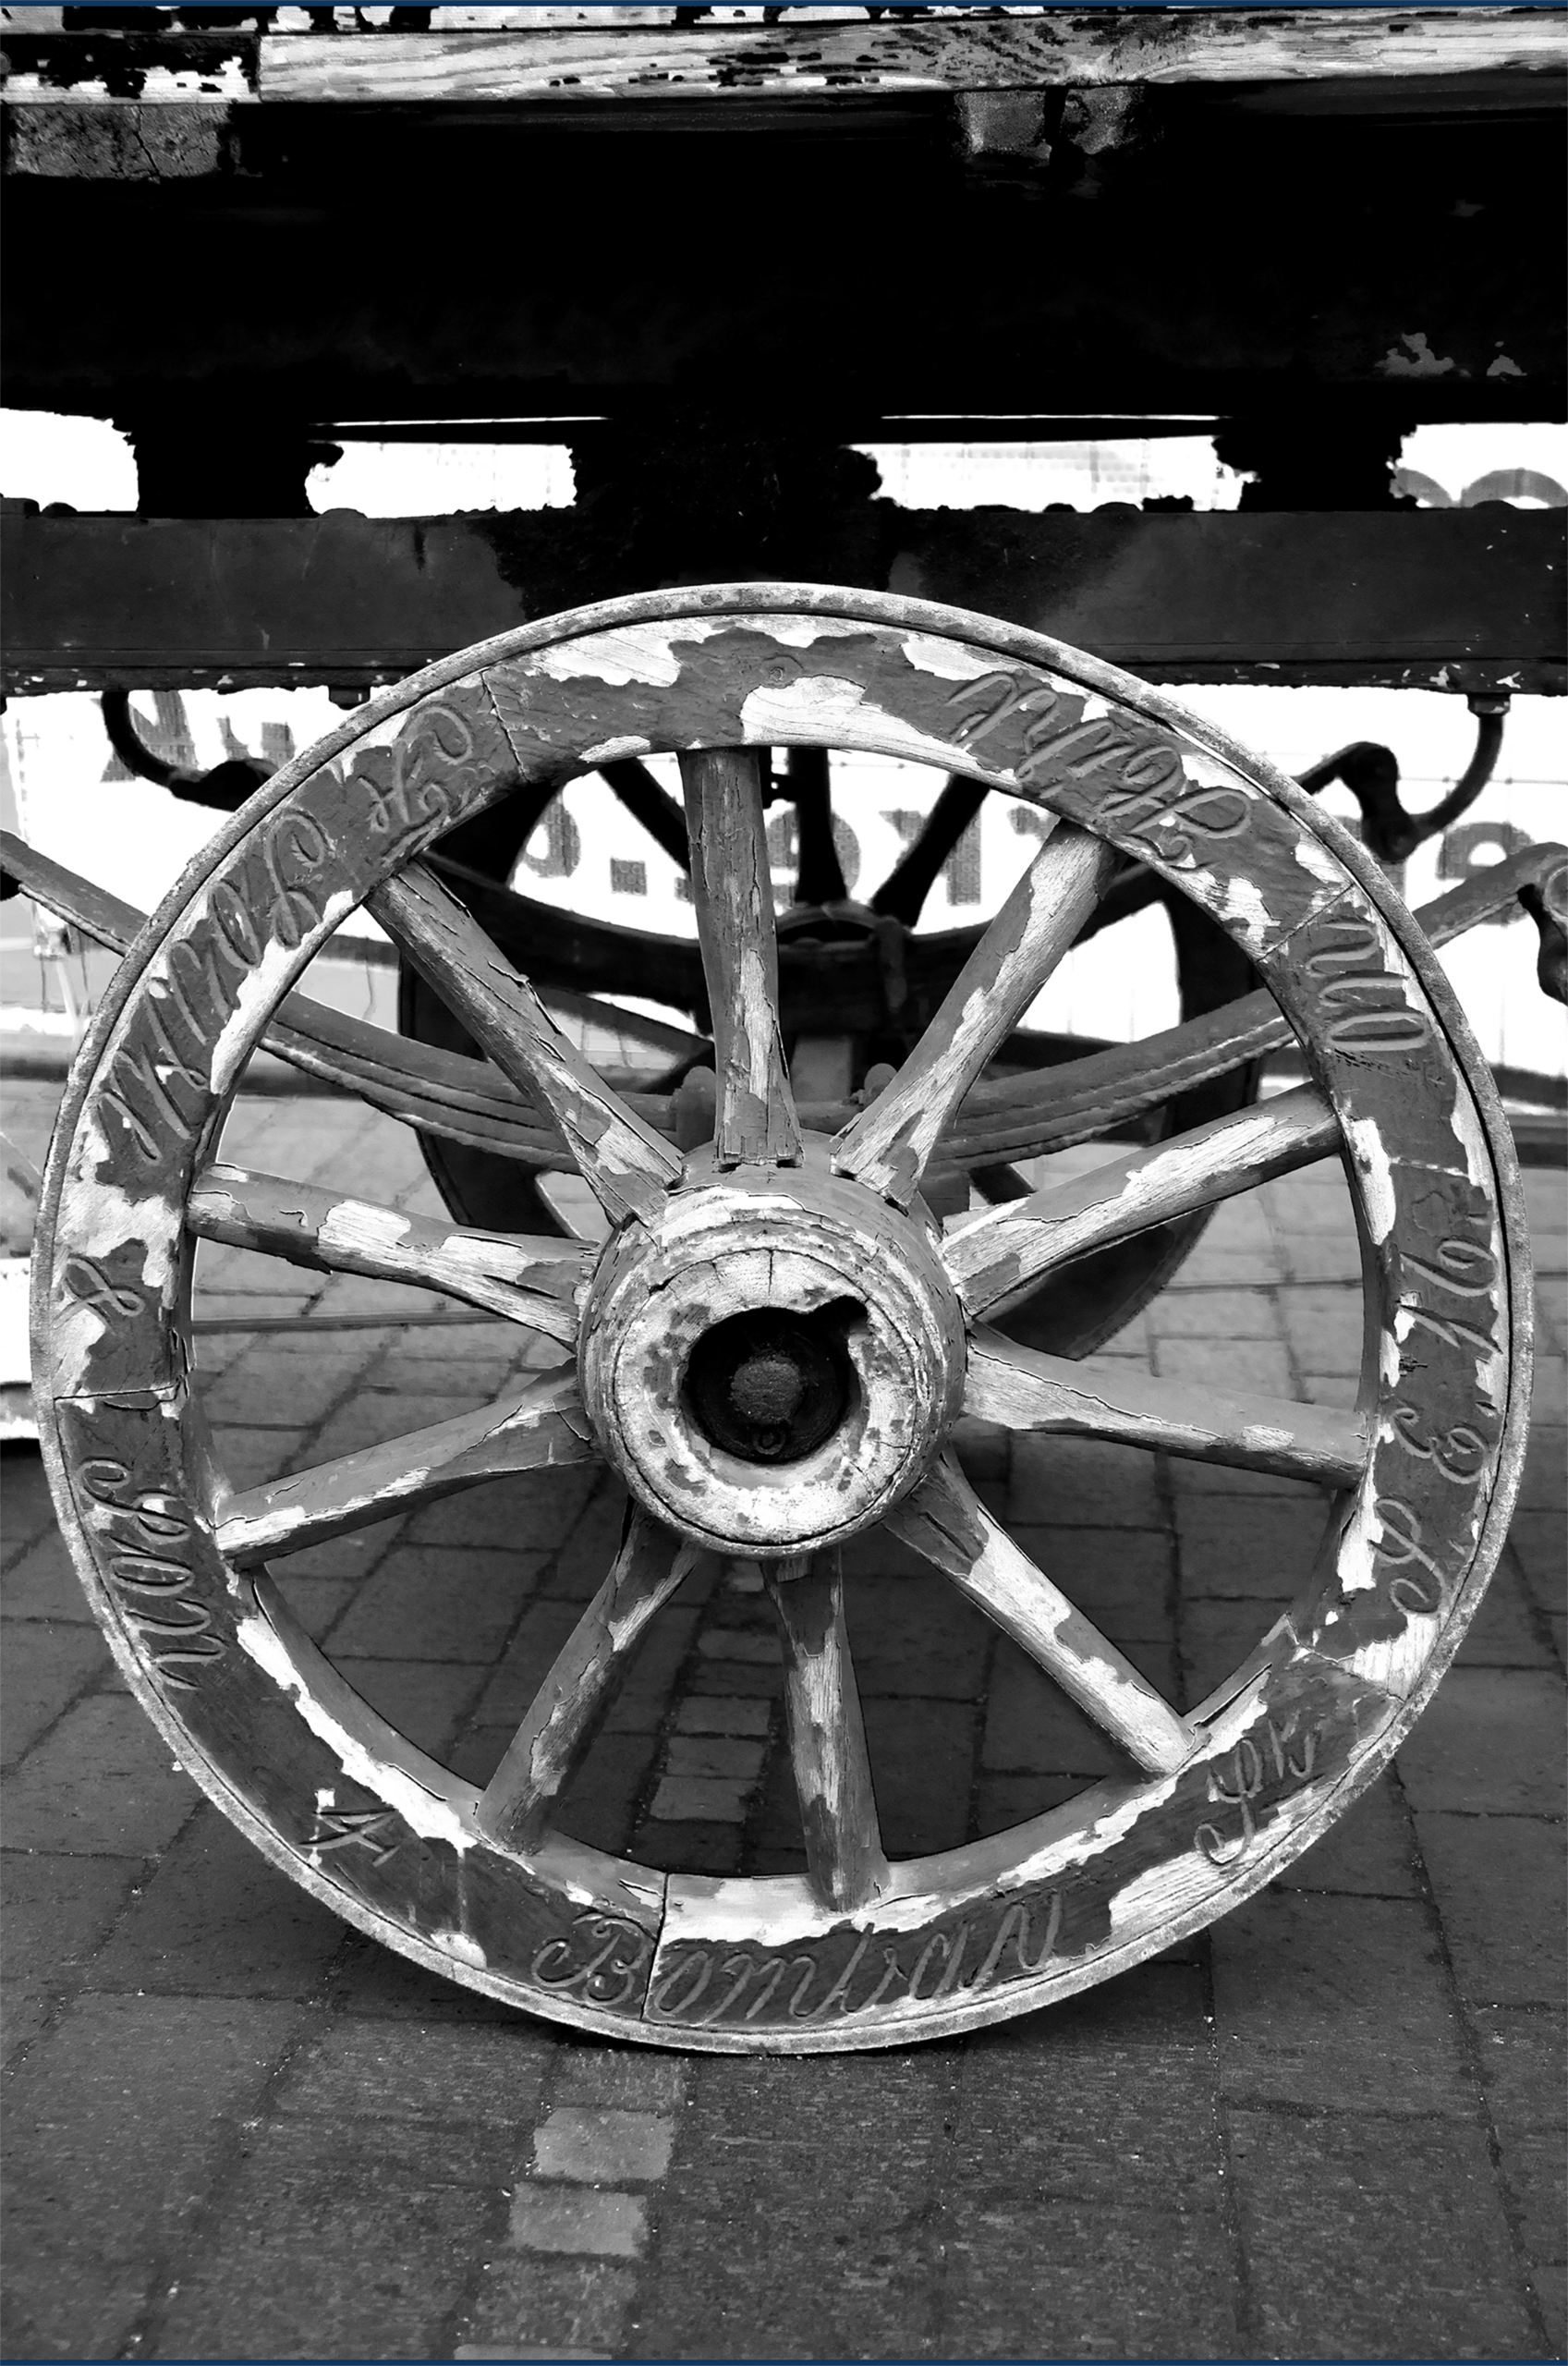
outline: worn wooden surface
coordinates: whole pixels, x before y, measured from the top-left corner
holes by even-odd
[[[1265,762],[1105,665],[995,622],[863,594],[763,588],[660,595],[525,631],[371,704],[288,768],[212,844],[188,898],[122,967],[77,1066],[49,1163],[36,1254],[41,1431],[78,1567],[131,1685],[185,1763],[303,1885],[424,1964],[574,2025],[686,2047],[834,2050],[954,2033],[1064,1995],[1170,1945],[1272,1879],[1377,1774],[1431,1692],[1483,1590],[1513,1501],[1530,1323],[1514,1178],[1491,1091],[1428,950],[1366,860]],[[1355,1203],[1365,1259],[1365,1391],[1356,1419],[1195,1389],[1189,1409],[999,1352],[961,1310],[1016,1273],[983,1222],[950,1235],[827,1167],[827,1143],[807,1128],[799,1167],[717,1166],[693,1141],[658,1209],[623,1212],[585,1299],[578,1358],[474,1413],[236,1494],[188,1397],[189,1210],[225,1103],[275,1009],[346,911],[418,869],[433,836],[486,809],[499,764],[547,777],[591,750],[772,746],[838,744],[966,770],[1154,869],[1234,934],[1308,1050],[1310,1087],[1132,1160],[1023,1222],[1062,1249],[1338,1149]],[[618,1654],[608,1626],[582,1633],[581,1669],[541,1706],[492,1813],[538,1835],[503,1846],[485,1827],[481,1793],[398,1738],[286,1616],[255,1563],[503,1470],[596,1457],[614,1463],[650,1514],[693,1546],[766,1561],[782,1594],[806,1555],[886,1518],[1043,1667],[1122,1752],[1122,1772],[1047,1812],[967,1846],[874,1868],[832,1587],[796,1601],[796,1765],[816,1878],[669,1875],[567,1842],[538,1811]],[[1312,1575],[1239,1666],[1180,1714],[994,1523],[947,1457],[968,1393],[1019,1418],[1218,1462],[1265,1457],[1331,1490]],[[704,1445],[684,1376],[693,1350],[723,1322],[831,1320],[854,1375],[824,1443],[785,1464]],[[322,1868],[321,1800],[346,1775],[370,1797],[385,1844]],[[520,1006],[466,916],[444,986],[496,976],[511,1029]]]
[[[1229,9],[1150,9],[1112,16],[1041,10],[997,18],[928,9],[904,20],[873,21],[865,10],[812,11],[810,22],[681,23],[676,11],[616,11],[603,26],[540,21],[541,12],[497,10],[494,29],[444,30],[439,8],[428,32],[365,29],[359,39],[300,30],[194,34],[164,28],[152,10],[114,37],[128,54],[120,64],[103,35],[12,30],[6,95],[11,104],[183,104],[222,108],[243,103],[638,103],[862,92],[898,94],[1129,83],[1371,82],[1398,78],[1552,74],[1565,60],[1555,12],[1489,7],[1445,13],[1342,8],[1252,10],[1242,22]]]
[[[1112,507],[1084,515],[907,511],[864,533],[856,551],[819,551],[817,571],[954,602],[1056,636],[1156,680],[1263,679],[1292,682],[1560,691],[1566,680],[1562,515],[1499,506],[1413,515],[1218,513],[1162,517]],[[163,520],[17,515],[4,515],[0,620],[8,692],[137,684],[152,687],[391,682],[461,646],[608,590],[602,554],[570,514],[505,518],[371,519],[341,512],[311,519]]]
[[[801,1809],[810,1880],[823,1906],[851,1912],[889,1886],[889,1870],[881,1843],[859,1698],[854,1677],[844,1612],[842,1573],[836,1550],[815,1555],[809,1563],[776,1565],[766,1574],[784,1640],[786,1718],[793,1773]]]

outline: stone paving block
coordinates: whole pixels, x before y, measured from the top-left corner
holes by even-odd
[[[1559,1353],[1568,1350],[1568,1280],[1559,1274],[1537,1275],[1535,1292],[1538,1335]]]
[[[1243,1597],[1279,1602],[1290,1601],[1306,1585],[1327,1525],[1329,1506],[1320,1494],[1316,1501],[1282,1502],[1257,1499],[1178,1499],[1174,1516],[1180,1559],[1181,1589],[1184,1601],[1211,1597]]]
[[[1010,1772],[1078,1775],[1087,1779],[1125,1773],[1125,1761],[1101,1731],[1008,1639],[999,1639],[984,1719],[982,1765],[988,1773]]]
[[[20,1758],[81,1692],[116,1671],[106,1642],[99,1628],[39,1621],[6,1621],[0,1646],[0,1750],[7,1765]]]
[[[1286,1337],[1301,1367],[1311,1372],[1357,1373],[1361,1363],[1364,1323],[1362,1295],[1358,1277],[1339,1287],[1295,1285],[1281,1292],[1280,1305]]]
[[[783,1696],[783,1662],[776,1657],[770,1662],[746,1662],[721,1659],[699,1658],[683,1670],[681,1681],[683,1696],[718,1695],[727,1697],[749,1695],[771,1700]]]
[[[506,1551],[401,1543],[393,1548],[361,1589],[332,1636],[334,1653],[493,1665],[533,1591],[545,1560],[544,1554],[517,1547]]]
[[[740,1696],[730,1700],[723,1697],[682,1699],[675,1706],[675,1731],[695,1735],[768,1736],[771,1724],[770,1703],[753,1697]]]
[[[62,1536],[52,1527],[16,1559],[0,1579],[0,1605],[7,1621],[41,1620],[87,1626],[96,1624]]]
[[[298,1471],[326,1457],[316,1452],[308,1430],[279,1427],[262,1430],[243,1423],[214,1425],[212,1430],[215,1465],[227,1483],[239,1492]]]
[[[1347,1208],[1343,1226],[1324,1231],[1306,1231],[1281,1238],[1278,1244],[1279,1256],[1292,1285],[1360,1284],[1361,1260],[1358,1241]]]
[[[652,1869],[718,1877],[739,1872],[743,1860],[743,1834],[739,1824],[721,1822],[659,1822],[645,1816],[638,1822],[628,1854],[640,1865]],[[755,1870],[748,1853],[746,1870]]]
[[[1271,1242],[1271,1232],[1267,1201],[1262,1195],[1255,1193],[1226,1200],[1216,1206],[1202,1237],[1202,1246],[1216,1257],[1230,1251],[1266,1252]]]
[[[1262,2355],[1359,2359],[1489,2359],[1538,2357],[1541,2347],[1527,2310],[1484,2138],[1471,2123],[1365,2115],[1315,2117],[1242,2109],[1230,2114],[1234,2177]]]
[[[493,1392],[476,1388],[458,1395],[413,1396],[405,1391],[377,1391],[366,1389],[358,1391],[331,1416],[311,1444],[310,1460],[314,1464],[331,1460],[477,1410],[491,1401]]]
[[[344,1678],[401,1734],[444,1763],[454,1735],[473,1705],[485,1675],[481,1668],[456,1663],[353,1657],[338,1652],[334,1642],[332,1656]]]
[[[1018,1545],[1092,1623],[1124,1650],[1132,1640],[1168,1641],[1172,1632],[1173,1558],[1168,1535],[1141,1531],[1116,1532],[1100,1529],[1020,1524],[1012,1531]]]
[[[1386,1774],[1370,1785],[1322,1837],[1275,1878],[1286,1889],[1331,1892],[1360,1896],[1414,1898],[1422,1896],[1415,1829],[1402,1793],[1392,1776]]]
[[[906,2357],[929,2352],[933,2326],[930,2229],[940,2188],[952,2067],[942,2048],[901,2053],[776,2059],[719,2056],[695,2066],[679,2149],[660,2193],[660,2232],[638,2302],[638,2354],[648,2358],[821,2356],[823,2329],[830,2326],[834,2357]]]
[[[1071,1527],[1161,1530],[1165,1525],[1164,1508],[1158,1494],[1156,1457],[1140,1450],[1100,1440],[1020,1434],[1015,1439],[1005,1517],[1009,1528],[1015,1522],[1053,1523]]]
[[[189,1777],[172,1765],[168,1747],[131,1696],[102,1693],[78,1701],[38,1744],[9,1779],[5,1836],[7,1847],[74,1854],[147,1857],[164,1848],[193,1812],[199,1795]]]
[[[519,2182],[513,2193],[507,2238],[510,2248],[524,2251],[614,2258],[638,2258],[647,2239],[647,2202],[641,2194]]]
[[[1453,1666],[1397,1755],[1400,1776],[1413,1808],[1481,1813],[1560,1815],[1562,1811],[1562,1745],[1563,1684],[1554,1674]]]
[[[778,1636],[772,1628],[726,1626],[710,1626],[699,1636],[697,1649],[703,1659],[731,1665],[772,1666],[782,1665],[782,1653]]]
[[[1532,1396],[1532,1418],[1544,1423],[1562,1425],[1568,1417],[1568,1360],[1560,1354],[1544,1354],[1538,1348],[1534,1371]]]
[[[126,1905],[142,1872],[142,1860],[30,1855],[8,1848],[0,1859],[0,1881],[3,1884],[4,1970],[6,1982],[22,1990],[72,1989],[80,1984],[83,1968],[95,1954]]]
[[[355,1931],[345,1928],[343,1949],[330,1969],[326,1996],[334,2014],[378,2022],[415,2023],[431,2026],[469,2024],[540,2034],[540,2025],[515,2008],[423,1967]]]
[[[556,1818],[562,1829],[589,1845],[620,1854],[627,1845],[637,1803],[644,1789],[656,1752],[656,1738],[650,1734],[614,1735],[600,1732],[558,1801]]]
[[[883,1843],[893,1857],[915,1856],[959,1846],[967,1835],[969,1802],[978,1736],[978,1715],[970,1704],[938,1701],[889,1701],[872,1698],[862,1705]]]
[[[525,2162],[554,2045],[543,2026],[513,2012],[502,2027],[453,2026],[401,2020],[370,2020],[334,2014],[316,2043],[300,2051],[277,2088],[273,2109],[285,2117],[312,2117],[341,2125],[384,2120],[449,2125],[456,2130],[490,2129],[516,2145],[515,2160]]]
[[[669,2167],[676,2125],[671,2116],[651,2112],[557,2104],[535,2129],[533,2170],[536,2177],[599,2186],[622,2186],[658,2181]]]
[[[1354,1375],[1346,1373],[1323,1374],[1307,1372],[1300,1375],[1300,1401],[1340,1408],[1346,1410],[1353,1410],[1357,1399],[1358,1381]]]
[[[1538,1818],[1426,1812],[1415,1819],[1419,1846],[1433,1887],[1461,1994],[1472,2004],[1542,2005],[1561,2009],[1564,2002],[1568,1901],[1561,1826]]]
[[[626,1677],[606,1718],[603,1729],[606,1734],[652,1734],[662,1726],[677,1676],[689,1653],[699,1613],[697,1608],[678,1606],[688,1599],[684,1587],[675,1606],[666,1606],[653,1620],[631,1656]]]
[[[592,1470],[568,1467],[558,1470],[515,1474],[424,1506],[410,1520],[407,1538],[411,1544],[456,1544],[513,1550],[522,1542],[531,1555],[553,1555],[564,1545],[582,1516],[596,1476]]]
[[[1285,1399],[1294,1395],[1289,1354],[1282,1342],[1264,1339],[1209,1339],[1177,1337],[1156,1340],[1154,1348],[1154,1369],[1157,1376],[1201,1390],[1206,1387],[1232,1397],[1250,1393]]]
[[[766,1751],[766,1739],[748,1736],[676,1734],[671,1737],[665,1747],[665,1771],[674,1775],[714,1776],[749,1783],[760,1774]]]
[[[1252,1248],[1229,1247],[1222,1241],[1210,1246],[1211,1227],[1182,1262],[1175,1282],[1167,1286],[1165,1297],[1187,1288],[1196,1290],[1213,1285],[1240,1288],[1273,1287],[1283,1278],[1283,1266],[1276,1249],[1270,1245]]]
[[[310,1577],[295,1574],[286,1563],[279,1563],[273,1574],[281,1594],[307,1634],[319,1643],[328,1633],[359,1591],[359,1581],[353,1579]]]
[[[217,1424],[258,1425],[284,1429],[312,1427],[323,1421],[351,1388],[376,1353],[375,1335],[322,1333],[312,1337],[307,1332],[285,1341],[260,1335],[211,1388],[202,1390],[208,1419]]]
[[[1563,1515],[1556,1510],[1517,1509],[1509,1530],[1508,1552],[1516,1557],[1533,1600],[1548,1613],[1561,1613],[1568,1604],[1568,1543]]]
[[[671,2116],[680,2111],[694,2068],[679,2056],[627,2046],[618,2046],[567,2031],[562,2033],[553,2092],[557,2103]]]
[[[421,2165],[419,2152],[396,2129],[389,2146],[374,2122],[323,2123],[286,2120],[258,2131],[200,2249],[183,2262],[177,2290],[164,2311],[152,2356],[173,2360],[246,2358],[429,2359],[475,2280],[501,2205],[466,2179],[444,2181]]]
[[[1276,1179],[1270,1191],[1270,1212],[1277,1236],[1286,1238],[1302,1231],[1338,1231],[1355,1226],[1350,1196],[1342,1170],[1331,1170],[1326,1162],[1319,1167]]]
[[[91,1967],[91,1982],[97,1988],[202,1995],[302,1997],[313,1993],[344,1939],[344,1925],[335,1915],[283,1874],[211,1805],[203,1804],[180,1833]]]
[[[78,2001],[20,2066],[12,2081],[7,2114],[7,2175],[12,2182],[7,2238],[6,2354],[13,2357],[113,2358],[122,2353],[163,2262],[178,2251],[234,2143],[233,2119],[255,2107],[267,2080],[299,2027],[296,2007],[256,2001],[89,1996]],[[180,2358],[226,2354],[204,2345],[164,2352]]]
[[[1012,1433],[993,1423],[962,1415],[949,1433],[948,1446],[966,1476],[976,1483],[1007,1481],[1010,1472],[1012,1457]]]
[[[620,1547],[625,1531],[626,1497],[624,1487],[606,1471],[590,1470],[583,1474],[585,1488],[573,1518],[562,1534],[554,1558],[542,1584],[544,1592],[581,1603],[589,1602],[605,1578]]]
[[[746,1822],[752,1787],[750,1781],[743,1783],[732,1779],[665,1774],[659,1783],[649,1813],[658,1822],[699,1822],[742,1825]]]
[[[1558,2009],[1546,2012],[1493,2007],[1480,2009],[1474,2017],[1483,2092],[1497,2139],[1508,2209],[1521,2238],[1549,2334],[1547,2355],[1562,2353],[1568,2241],[1568,2198],[1565,2194],[1564,2120],[1568,2116],[1562,2017]]]
[[[476,2341],[456,2348],[456,2357],[609,2358],[621,2348],[623,2329],[638,2288],[638,2270],[617,2261],[504,2255],[489,2262],[480,2283],[468,2322]],[[480,2347],[478,2342],[488,2335],[494,2346]],[[511,2346],[502,2346],[504,2336],[511,2336]]]
[[[1280,1313],[1272,1299],[1265,1290],[1218,1287],[1197,1289],[1189,1285],[1167,1289],[1151,1302],[1146,1316],[1151,1336],[1158,1340],[1178,1337],[1207,1339],[1280,1338]],[[1181,1280],[1187,1282],[1186,1268],[1183,1267]]]
[[[1555,1656],[1513,1555],[1505,1550],[1494,1571],[1479,1607],[1462,1641],[1457,1660],[1460,1665],[1543,1669],[1555,1672]]]
[[[1532,1421],[1519,1499],[1520,1509],[1568,1512],[1568,1432],[1561,1426]]]
[[[1001,2348],[1027,2325],[1030,2355],[1051,2360],[1098,2354],[1115,2359],[1221,2358],[1246,2352],[1238,2336],[1239,2295],[1233,2248],[1222,2220],[1211,2212],[1180,2213],[1053,2198],[1034,2207],[1003,2201],[972,2216],[961,2203],[948,2214],[944,2314],[964,2326],[966,2347],[983,2357],[1009,2354]]]
[[[1210,1938],[1222,2091],[1233,2101],[1358,2112],[1422,2112],[1460,2119],[1473,2115],[1476,2101],[1435,1930],[1423,1905],[1361,1896],[1312,1895],[1270,1887],[1212,1926]]]
[[[857,1578],[845,1589],[845,1609],[856,1677],[863,1697],[881,1693],[911,1697],[976,1698],[980,1690],[995,1628],[977,1609],[961,1599],[949,1579],[930,1570],[922,1578]]]

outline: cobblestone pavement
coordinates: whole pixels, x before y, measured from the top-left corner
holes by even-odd
[[[657,2055],[576,2040],[421,1972],[345,1927],[272,1869],[202,1799],[123,1689],[70,1571],[34,1456],[6,1457],[4,1555],[10,2357],[1557,2357],[1563,2348],[1562,1844],[1564,1242],[1562,1177],[1530,1177],[1543,1330],[1525,1500],[1490,1593],[1454,1668],[1390,1774],[1281,1880],[1207,1933],[1092,1994],[970,2039],[877,2055],[761,2061]],[[614,1548],[619,1503],[590,1470],[493,1484],[294,1559],[286,1585],[352,1681],[419,1743],[482,1779]],[[1059,1580],[1173,1699],[1197,1699],[1237,1661],[1299,1582],[1317,1531],[1301,1488],[1101,1446],[978,1436],[968,1454],[983,1491]],[[1097,1734],[951,1592],[873,1538],[853,1555],[850,1616],[886,1842],[897,1855],[942,1848],[1059,1800],[1106,1767]],[[780,1735],[778,1656],[764,1601],[733,1578],[664,1614],[562,1814],[569,1829],[655,1864],[776,1872],[802,1863]],[[479,1405],[518,1361],[515,1331],[388,1324],[434,1299],[203,1250],[201,1358],[212,1420],[239,1484]],[[1113,1343],[1140,1370],[1349,1402],[1359,1352],[1355,1240],[1338,1168],[1321,1166],[1225,1208],[1169,1292]],[[241,1104],[225,1146],[253,1165],[433,1206],[408,1136],[322,1101]],[[42,1134],[52,1094],[12,1093],[7,1129]],[[310,1332],[252,1329],[312,1308]]]

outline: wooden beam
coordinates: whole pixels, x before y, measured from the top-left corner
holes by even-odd
[[[922,9],[907,20],[872,22],[863,11],[809,12],[809,21],[679,23],[675,9],[619,9],[607,26],[540,22],[546,10],[497,9],[482,32],[467,11],[434,10],[430,32],[188,34],[152,24],[123,33],[14,32],[7,43],[7,98],[13,104],[659,104],[877,94],[946,94],[1032,87],[1293,81],[1408,81],[1410,78],[1562,74],[1564,28],[1555,11],[1499,8],[1404,11],[1314,7],[1310,9],[1046,9],[999,18],[967,10]]]
[[[1225,681],[1563,691],[1563,512],[1519,512],[1500,505],[1442,513],[1142,513],[1116,506],[1090,513],[900,512],[893,537],[876,520],[859,543],[838,537],[816,579],[851,580],[990,613],[1087,649],[1156,681]],[[128,516],[44,517],[14,506],[5,515],[0,625],[9,693],[112,687],[370,685],[393,681],[455,649],[627,586],[604,579],[604,557],[568,511],[480,518],[370,519],[345,511],[312,519],[142,520]]]

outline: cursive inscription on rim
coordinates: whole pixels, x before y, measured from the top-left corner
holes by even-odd
[[[1410,1006],[1403,982],[1382,968],[1382,935],[1375,917],[1368,913],[1334,912],[1325,915],[1320,925],[1327,943],[1307,955],[1298,966],[1324,1016],[1323,1033],[1330,1047],[1343,1055],[1411,1050],[1429,1040],[1430,1027],[1425,1014]]]
[[[1309,1779],[1317,1761],[1319,1733],[1311,1726],[1297,1736],[1287,1735],[1272,1720],[1267,1721],[1261,1741],[1245,1735],[1224,1759],[1207,1770],[1207,1795],[1209,1804],[1235,1811],[1235,1823],[1206,1822],[1196,1827],[1193,1845],[1217,1869],[1237,1864],[1250,1848],[1258,1827],[1255,1804],[1270,1787],[1277,1800]]]
[[[225,1645],[212,1631],[211,1612],[188,1592],[196,1575],[182,1556],[194,1524],[184,1501],[166,1491],[137,1487],[127,1464],[106,1456],[83,1460],[72,1472],[75,1488],[94,1506],[90,1517],[100,1548],[100,1562],[115,1593],[123,1616],[147,1636],[151,1664],[171,1687],[194,1690],[194,1677],[181,1671],[208,1664],[223,1655]]]
[[[541,1987],[607,2007],[626,2004],[644,1982],[652,1950],[651,1935],[629,1919],[590,1910],[576,1917],[568,1934],[550,1940],[535,1953],[529,1977]]]
[[[1040,1974],[1055,1956],[1064,1909],[1060,1892],[994,1903],[930,1934],[862,1933],[835,1973],[822,1951],[774,1956],[682,1942],[649,1992],[648,2019],[687,2027],[808,2025],[855,2016],[891,2003],[930,2004]]]

